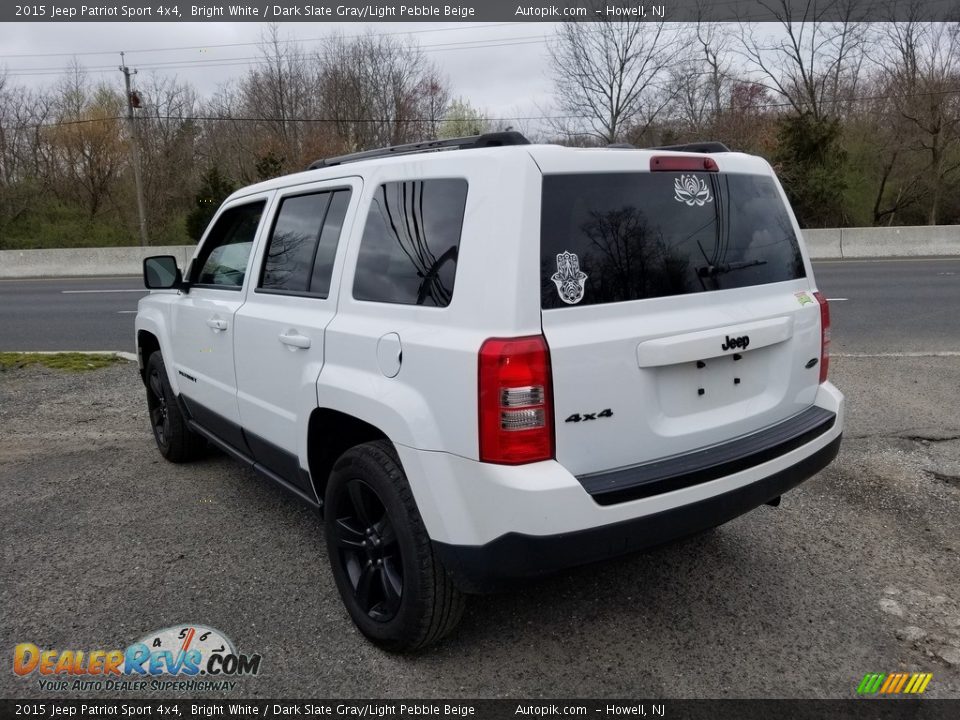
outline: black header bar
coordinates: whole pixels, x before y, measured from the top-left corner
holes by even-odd
[[[643,0],[639,2],[620,0],[554,0],[550,2],[525,2],[521,0],[411,0],[407,1],[385,0],[366,2],[359,0],[239,0],[235,2],[184,2],[177,0],[92,0],[86,3],[75,0],[41,0],[33,3],[1,3],[0,22],[282,22],[286,21],[309,22],[557,22],[570,21],[593,22],[605,19],[621,19],[641,22],[748,21],[835,21],[845,19],[860,21],[916,20],[925,21],[951,21],[960,17],[960,0],[714,0]]]
[[[399,718],[404,720],[463,719],[488,720],[564,717],[597,718],[635,718],[679,720],[769,720],[773,718],[868,720],[953,720],[960,715],[960,700],[911,699],[809,700],[566,700],[542,699],[480,700],[432,699],[393,700],[248,700],[244,699],[190,700],[107,700],[91,698],[86,700],[62,700],[48,698],[33,700],[0,700],[0,717],[39,720],[94,717],[191,719],[196,718],[302,718]]]

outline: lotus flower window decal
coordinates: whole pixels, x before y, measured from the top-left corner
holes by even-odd
[[[584,292],[584,285],[588,275],[580,270],[579,259],[577,255],[568,251],[557,254],[557,272],[550,277],[555,284],[561,299],[565,304],[577,304],[582,300]]]
[[[696,206],[701,207],[714,200],[705,181],[695,175],[681,175],[675,182],[675,199],[689,206]]]

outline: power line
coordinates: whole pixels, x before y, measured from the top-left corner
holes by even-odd
[[[152,63],[143,63],[139,67],[146,70],[159,69],[178,69],[261,65],[276,62],[275,58],[259,56],[246,56],[242,57],[163,61]],[[415,48],[426,53],[466,49],[480,49],[542,43],[547,39],[541,35],[519,36],[515,38],[490,38],[481,40],[459,41],[420,46]],[[8,76],[31,76],[64,74],[72,69],[68,67],[51,67],[29,68],[7,70]],[[113,65],[82,67],[83,72],[100,73],[115,70]],[[330,52],[312,54],[329,59]]]
[[[140,69],[148,70],[203,69],[217,67],[246,67],[270,64],[275,59],[258,57],[242,57],[205,60],[188,60],[141,64]],[[546,38],[540,37],[536,39],[521,39],[515,43],[506,39],[502,42],[482,41],[468,41],[472,43],[484,42],[484,44],[472,44],[450,43],[434,46],[425,46],[418,48],[425,53],[442,52],[456,50],[482,49],[544,43]],[[38,69],[25,69],[9,71],[5,74],[11,77],[46,76],[66,74],[72,70],[68,67],[57,68],[50,67]],[[112,71],[113,66],[94,66],[92,67],[81,67],[82,72],[93,74],[101,74]]]
[[[6,131],[22,129],[38,129],[50,127],[57,127],[78,125],[102,122],[115,122],[123,119],[122,116],[103,116],[101,117],[84,119],[46,122],[27,124],[12,125],[2,126],[1,130]]]
[[[443,118],[413,118],[400,120],[371,118],[294,118],[213,116],[140,115],[141,121],[154,120],[189,122],[247,122],[270,123],[345,123],[349,124],[380,123],[412,124],[421,123],[443,122]],[[117,115],[86,119],[63,121],[54,121],[30,124],[10,125],[0,127],[4,131],[19,129],[30,129],[52,127],[99,122],[123,121],[123,116]],[[576,119],[583,116],[571,115],[557,115],[554,116],[504,117],[481,117],[476,119],[486,122],[500,122],[510,120],[518,121]]]
[[[448,32],[475,29],[482,29],[507,26],[525,25],[528,23],[510,22],[501,23],[487,23],[428,29],[347,35],[330,35],[321,37],[300,39],[296,38],[277,40],[277,44],[284,44],[322,42],[334,38],[350,39],[366,37],[381,37],[403,35],[413,35],[438,32]],[[157,48],[130,50],[124,51],[131,55],[162,52],[172,52],[186,50],[206,50],[212,48],[224,48],[258,46],[265,44],[273,44],[273,41],[260,41],[255,41],[232,43],[220,43],[185,46],[172,46]],[[72,57],[100,55],[117,55],[121,50],[99,51],[12,54],[0,54],[0,59],[15,59],[41,57]]]

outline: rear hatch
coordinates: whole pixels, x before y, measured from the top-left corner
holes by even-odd
[[[600,150],[589,154],[596,168],[584,173],[590,162],[576,162],[568,169],[538,158],[544,172],[540,247],[542,324],[552,363],[557,460],[575,475],[595,473],[689,452],[747,435],[798,414],[813,404],[819,382],[820,312],[784,195],[765,161],[740,155],[717,155],[713,164],[702,155],[653,155],[642,151],[610,151],[606,163]]]

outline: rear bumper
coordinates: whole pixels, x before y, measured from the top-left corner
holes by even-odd
[[[816,473],[835,456],[845,421],[844,397],[830,382],[820,385],[813,405],[835,418],[832,424],[811,436],[804,433],[793,436],[801,445],[774,443],[776,456],[748,454],[749,463],[738,465],[740,457],[727,457],[711,451],[711,465],[686,468],[693,472],[710,471],[695,484],[677,483],[655,494],[603,505],[576,476],[555,460],[510,467],[486,463],[448,453],[419,450],[399,444],[395,445],[426,529],[441,556],[464,588],[478,589],[490,580],[531,576],[660,543],[722,523],[777,496]],[[676,469],[671,463],[665,476],[661,467],[640,466],[638,471],[657,470],[657,478],[669,477]],[[635,487],[637,477],[625,478]]]
[[[665,543],[727,522],[789,491],[828,465],[838,454],[842,436],[838,434],[832,441],[794,465],[754,482],[702,500],[655,513],[598,527],[551,535],[537,536],[511,532],[483,545],[457,545],[434,541],[434,549],[460,588],[469,592],[484,592],[508,585],[518,580],[550,574],[559,570],[608,558]]]

